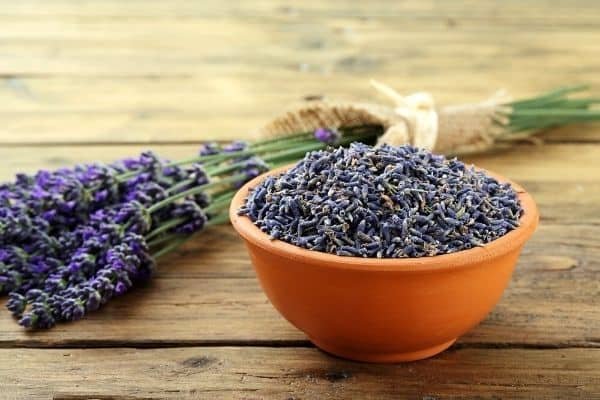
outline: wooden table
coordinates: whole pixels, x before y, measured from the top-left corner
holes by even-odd
[[[151,148],[168,157],[188,156],[204,140],[242,138],[289,103],[306,95],[325,94],[374,99],[367,79],[374,77],[405,92],[423,89],[433,92],[440,103],[478,100],[503,86],[516,95],[529,95],[564,83],[589,82],[600,96],[600,8],[597,2],[504,1],[499,3],[423,1],[306,1],[293,5],[271,0],[252,2],[138,0],[134,1],[22,0],[3,3],[0,12],[0,176],[8,180],[15,172],[57,167],[87,160],[110,160]],[[538,201],[543,216],[537,234],[526,247],[506,295],[486,320],[445,353],[425,361],[396,365],[372,365],[343,361],[320,352],[275,312],[259,288],[241,242],[229,226],[212,229],[176,255],[163,261],[153,282],[113,302],[78,323],[60,325],[48,332],[26,333],[4,312],[0,313],[0,398],[15,399],[189,399],[306,399],[587,398],[600,397],[600,125],[565,128],[551,133],[543,145],[524,144],[505,152],[467,159],[523,183]]]

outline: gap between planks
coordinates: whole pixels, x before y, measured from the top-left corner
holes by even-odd
[[[190,340],[164,341],[138,341],[110,340],[78,341],[74,340],[67,343],[54,343],[46,341],[8,341],[0,342],[0,349],[38,349],[42,350],[57,349],[85,349],[89,348],[98,349],[130,348],[137,349],[160,349],[201,347],[205,348],[218,347],[245,347],[268,348],[317,348],[308,340],[202,340],[198,341]],[[556,342],[540,343],[498,342],[494,343],[486,342],[457,342],[450,348],[455,350],[466,349],[513,349],[536,350],[571,349],[600,349],[600,338],[596,339],[587,339],[583,342]]]
[[[11,148],[24,147],[28,148],[61,147],[77,146],[86,147],[102,146],[113,147],[143,145],[161,146],[192,145],[200,145],[209,142],[214,142],[222,144],[231,142],[233,140],[212,140],[190,140],[168,141],[145,141],[141,140],[133,141],[122,141],[118,142],[112,141],[63,141],[50,141],[46,142],[42,141],[36,142],[12,142],[2,143],[0,140],[1,147],[9,147]],[[568,144],[574,144],[585,143],[580,141],[570,142]],[[589,143],[600,143],[600,137],[597,141],[593,141]]]
[[[132,146],[142,145],[145,146],[167,146],[190,145],[201,145],[208,142],[213,142],[221,144],[229,143],[235,139],[228,140],[210,139],[205,140],[184,140],[162,141],[150,140],[146,141],[142,140],[126,141],[63,141],[13,142],[4,142],[0,141],[1,146],[7,148],[21,148],[69,147],[71,146],[86,147],[95,147],[102,146],[109,147]],[[569,145],[582,146],[600,144],[600,137],[596,138],[592,138],[569,140],[562,138],[545,138],[542,136],[536,136],[536,138],[541,139],[544,144],[549,145]],[[527,146],[538,146],[535,144],[531,144],[525,139],[521,142],[517,142],[514,147]],[[252,141],[252,138],[240,137],[240,140]],[[485,156],[486,153],[476,154]]]

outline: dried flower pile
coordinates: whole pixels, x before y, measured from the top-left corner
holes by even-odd
[[[346,256],[389,258],[431,256],[459,251],[482,245],[499,237],[518,226],[521,210],[517,195],[509,184],[501,184],[495,179],[458,161],[409,146],[394,147],[386,145],[377,148],[354,142],[349,148],[311,152],[293,168],[277,177],[269,177],[251,192],[240,214],[249,216],[259,228],[273,237],[307,249]]]

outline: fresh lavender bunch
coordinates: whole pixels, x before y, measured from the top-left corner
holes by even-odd
[[[323,148],[337,139],[344,144],[356,139],[372,139],[380,132],[376,129],[366,131],[362,127],[359,134],[348,129],[343,140],[337,133],[323,131],[299,134],[283,140],[267,140],[253,143],[235,142],[226,145],[208,144],[202,147],[198,155],[189,159],[172,162],[148,152],[110,164],[97,163],[50,171],[41,171],[33,175],[18,174],[14,182],[0,185],[0,293],[8,294],[7,308],[25,328],[49,328],[59,322],[76,320],[95,310],[112,298],[128,291],[138,282],[151,276],[156,259],[172,251],[199,231],[227,220],[227,208],[235,190],[248,180],[271,168],[294,161],[309,151]]]
[[[12,184],[3,185],[1,193],[0,224],[3,233],[0,251],[0,291],[9,293],[8,308],[24,327],[47,328],[59,321],[78,319],[116,295],[124,293],[137,281],[150,276],[153,260],[145,235],[162,227],[161,233],[189,235],[203,228],[219,208],[214,206],[209,210],[211,199],[210,187],[233,190],[240,176],[224,185],[217,179],[214,183],[201,165],[196,163],[185,169],[160,159],[151,153],[143,153],[139,158],[123,160],[110,166],[96,164],[51,172],[43,171],[29,177],[22,175]],[[245,171],[248,177],[256,176],[254,172]]]

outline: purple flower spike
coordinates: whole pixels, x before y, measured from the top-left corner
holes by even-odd
[[[244,141],[234,141],[223,147],[223,152],[228,153],[243,151],[247,149],[248,147],[248,143]]]
[[[194,164],[190,170],[191,174],[191,178],[194,180],[193,185],[194,186],[199,186],[204,185],[209,183],[209,177],[205,170],[202,166],[201,164]]]
[[[186,218],[185,222],[175,228],[174,231],[178,233],[185,233],[187,234],[195,232],[203,228],[207,221],[207,217],[203,210],[193,201],[187,200],[178,205],[173,211],[173,218]]]
[[[314,133],[314,137],[318,140],[325,143],[330,144],[334,144],[341,138],[341,134],[337,129],[317,128]]]
[[[206,143],[201,146],[199,150],[199,155],[202,156],[206,156],[220,154],[221,150],[220,146],[216,143],[212,142],[208,143]]]
[[[127,290],[128,289],[126,285],[122,282],[117,282],[117,284],[115,286],[115,293],[116,295],[120,295],[124,294]]]
[[[7,309],[11,312],[13,316],[21,316],[24,311],[26,307],[27,303],[26,298],[22,295],[13,291],[9,296],[9,299],[7,303]]]
[[[252,157],[247,160],[240,171],[245,174],[245,178],[239,182],[237,182],[236,187],[241,187],[246,182],[252,179],[269,170],[268,166],[261,158],[257,157]]]

